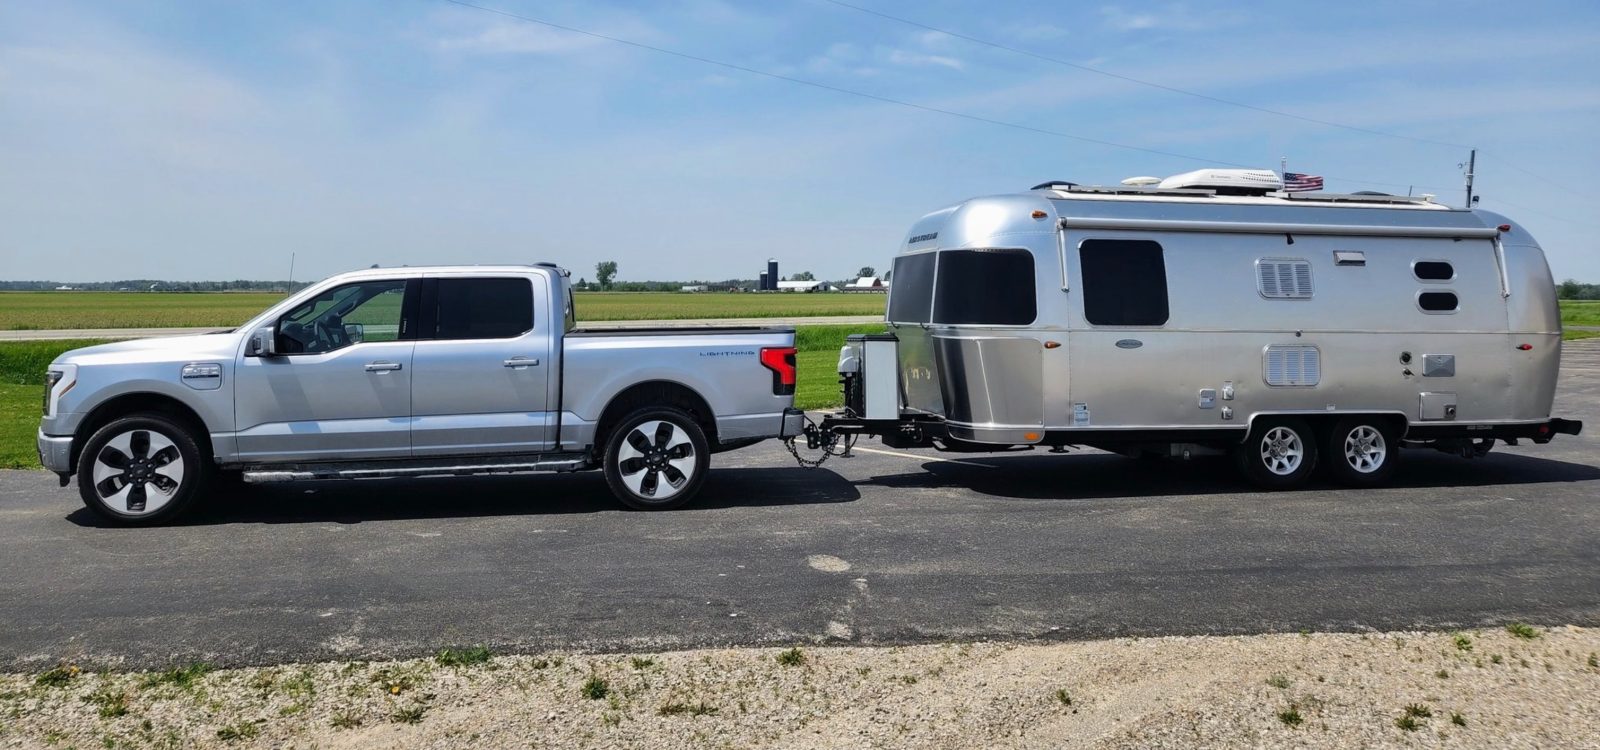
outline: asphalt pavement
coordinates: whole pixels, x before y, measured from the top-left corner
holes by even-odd
[[[953,456],[924,451],[886,451],[873,442],[816,470],[800,469],[776,442],[717,456],[702,497],[688,509],[663,513],[625,512],[613,503],[599,474],[284,485],[236,489],[217,497],[184,526],[144,529],[104,528],[47,472],[0,473],[0,668],[33,669],[68,658],[86,665],[137,667],[198,660],[229,664],[419,655],[450,645],[486,645],[499,650],[661,650],[704,646],[810,643],[892,643],[984,639],[1074,639],[1104,636],[1466,627],[1513,621],[1600,625],[1600,440],[1600,342],[1570,343],[1555,414],[1587,420],[1588,433],[1539,446],[1502,447],[1474,462],[1426,450],[1407,451],[1393,487],[1358,492],[1321,485],[1295,492],[1263,493],[1246,490],[1226,460],[1149,461],[1092,452]]]

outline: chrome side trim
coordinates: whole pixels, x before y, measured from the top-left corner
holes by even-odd
[[[1283,234],[1447,238],[1468,238],[1491,239],[1499,235],[1498,229],[1490,227],[1417,227],[1256,222],[1141,219],[1091,218],[1066,217],[1061,219],[1062,228],[1084,229],[1230,233],[1241,234]]]
[[[470,475],[479,474],[505,474],[558,471],[575,471],[587,468],[589,461],[584,455],[558,454],[553,456],[512,457],[502,461],[488,460],[466,463],[435,462],[302,464],[280,466],[260,465],[245,468],[242,473],[245,482],[255,484],[293,481]]]

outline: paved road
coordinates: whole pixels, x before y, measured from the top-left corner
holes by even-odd
[[[579,325],[589,328],[619,328],[726,326],[868,325],[881,322],[884,317],[880,315],[771,318],[742,318],[605,321],[583,321]],[[199,334],[226,328],[214,326],[189,328],[113,328],[91,329],[56,329],[0,331],[0,341],[108,339],[126,339]]]
[[[1245,492],[1222,460],[1154,464],[1095,453],[1062,457],[1038,453],[960,457],[872,449],[817,470],[797,469],[777,444],[721,455],[701,502],[686,511],[652,514],[619,511],[597,475],[320,484],[247,489],[215,501],[188,526],[137,530],[102,528],[50,474],[0,472],[0,667],[33,668],[70,656],[87,664],[152,665],[194,659],[234,664],[332,657],[414,655],[452,644],[486,644],[499,649],[642,649],[817,641],[885,643],[957,639],[1459,627],[1515,620],[1600,625],[1600,443],[1593,435],[1504,449],[1473,462],[1429,451],[1409,451],[1396,487],[1362,492],[1321,487],[1278,494]],[[1600,424],[1599,342],[1571,345],[1557,413]]]

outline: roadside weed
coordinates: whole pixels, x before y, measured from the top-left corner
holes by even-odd
[[[1502,655],[1498,654],[1492,654],[1490,659],[1493,664],[1500,664],[1504,661]]]
[[[421,704],[417,704],[408,707],[398,708],[391,714],[390,721],[394,723],[417,724],[423,720],[428,706]]]
[[[1280,674],[1274,674],[1265,680],[1269,686],[1280,689],[1286,689],[1291,686],[1291,681],[1287,676]]]
[[[1467,720],[1460,712],[1451,712],[1450,719],[1452,724],[1463,727],[1467,726]]]
[[[632,667],[636,670],[645,670],[655,665],[655,659],[647,657],[632,657],[631,660]]]
[[[439,665],[449,667],[461,667],[474,666],[488,663],[492,659],[492,655],[488,648],[480,646],[461,648],[447,648],[440,650],[434,659]]]
[[[1279,712],[1277,715],[1280,722],[1288,726],[1293,727],[1299,726],[1303,722],[1303,718],[1296,705],[1291,704],[1285,709]]]
[[[780,652],[776,657],[777,662],[784,666],[797,666],[803,664],[806,658],[803,652],[797,647]]]
[[[1473,642],[1470,636],[1463,633],[1457,633],[1453,635],[1453,642],[1456,648],[1460,651],[1470,652],[1473,648]]]
[[[245,721],[237,724],[225,726],[217,730],[216,737],[220,740],[228,742],[253,739],[259,736],[260,728],[257,721]]]
[[[1507,632],[1516,637],[1524,639],[1532,639],[1540,637],[1540,631],[1530,625],[1520,622],[1514,622],[1506,625],[1505,628]]]
[[[1431,709],[1427,705],[1414,703],[1407,706],[1404,709],[1407,716],[1419,718],[1428,718],[1433,716]]]
[[[82,672],[76,665],[64,664],[39,674],[35,680],[35,685],[46,687],[61,687],[66,685],[78,676]]]
[[[580,690],[580,694],[586,698],[592,700],[597,700],[605,698],[609,694],[610,690],[606,680],[596,675],[591,675],[583,684]]]
[[[101,718],[114,718],[126,715],[129,710],[129,697],[125,691],[113,691],[108,688],[102,688],[82,698],[83,702],[95,705]]]
[[[1055,691],[1055,699],[1064,706],[1073,706],[1073,700],[1069,692],[1066,689],[1062,688]]]
[[[661,716],[673,716],[684,715],[697,716],[716,715],[721,710],[717,707],[712,706],[701,701],[691,704],[675,701],[671,701],[660,706],[656,713]]]
[[[202,662],[196,662],[185,666],[176,667],[160,672],[154,672],[146,675],[140,683],[141,687],[155,687],[165,685],[171,685],[180,689],[189,689],[195,686],[198,681],[213,669],[212,665]]]
[[[338,712],[333,715],[330,722],[331,726],[338,729],[350,729],[358,727],[362,725],[362,719],[354,714],[347,712]]]
[[[1415,718],[1409,715],[1398,717],[1394,722],[1397,727],[1406,731],[1416,731],[1422,728],[1422,723]]]
[[[1447,669],[1439,669],[1435,674],[1436,677],[1440,679],[1447,679],[1451,676]]]

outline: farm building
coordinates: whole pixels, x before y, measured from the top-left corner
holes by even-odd
[[[830,291],[834,288],[829,282],[823,281],[779,281],[777,284],[777,290],[785,292],[803,292],[808,293],[813,292]]]
[[[844,291],[857,292],[887,292],[888,286],[881,278],[874,276],[862,277],[848,283],[843,287]]]

